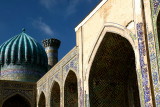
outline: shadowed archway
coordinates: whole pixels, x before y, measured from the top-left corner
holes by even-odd
[[[50,104],[51,102],[51,107],[60,107],[60,87],[58,83],[56,82],[55,81],[51,91],[51,99]]]
[[[160,47],[160,11],[157,18],[157,33],[159,45],[159,49]]]
[[[77,83],[77,79],[76,75],[73,71],[69,71],[68,75],[65,82],[64,93],[64,106],[67,107],[78,107],[78,92]]]
[[[137,77],[136,73],[135,60],[134,52],[131,45],[128,41],[128,40],[117,34],[113,33],[106,33],[106,34],[101,43],[95,57],[91,67],[89,78],[89,89],[90,107],[140,107],[139,93],[138,88]]]
[[[13,96],[8,99],[4,102],[2,107],[31,107],[31,106],[28,100],[21,96],[22,95],[17,94]]]
[[[38,107],[46,107],[46,99],[44,93],[42,92],[40,96],[39,103],[38,102]]]

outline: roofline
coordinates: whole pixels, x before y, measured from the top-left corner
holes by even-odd
[[[96,8],[91,11],[88,16],[83,19],[80,24],[78,24],[75,28],[75,32],[89,20],[101,7],[109,0],[102,0],[96,7]]]

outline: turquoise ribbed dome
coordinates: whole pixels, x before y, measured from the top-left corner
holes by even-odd
[[[1,75],[0,79],[8,80],[29,81],[36,81],[45,74],[46,71],[47,73],[48,61],[47,56],[43,47],[31,37],[26,34],[24,29],[23,32],[15,36],[4,43],[0,46],[0,59],[1,71]]]
[[[24,64],[26,63],[40,65],[48,67],[47,66],[47,56],[43,47],[38,43],[31,37],[26,34],[26,33],[23,32],[21,33],[20,34],[15,36],[7,41],[8,42],[3,43],[0,47],[0,63],[1,65],[13,63],[14,64],[20,64],[24,63]]]

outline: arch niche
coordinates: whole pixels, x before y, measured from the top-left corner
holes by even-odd
[[[60,107],[60,87],[58,83],[59,82],[54,82],[54,84],[51,91],[51,99],[50,104],[51,102],[51,107]]]
[[[90,107],[140,107],[140,103],[138,87],[136,71],[135,63],[135,59],[134,52],[131,45],[128,40],[121,36],[117,34],[108,32],[109,33],[106,33],[99,47],[95,56],[90,70],[89,79],[89,89]]]
[[[39,103],[38,102],[38,107],[46,107],[46,99],[44,93],[42,92],[40,96]]]
[[[76,75],[73,71],[69,71],[68,75],[65,82],[64,93],[64,106],[67,107],[78,107],[78,90],[77,85],[78,87],[77,83],[77,79]]]
[[[31,107],[31,105],[27,99],[18,94],[15,95],[9,98],[4,102],[2,107]]]

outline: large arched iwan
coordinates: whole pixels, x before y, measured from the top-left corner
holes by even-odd
[[[91,67],[89,78],[89,89],[90,107],[136,107],[140,107],[140,103],[138,87],[136,70],[135,63],[135,57],[133,49],[131,45],[128,40],[121,36],[117,34],[108,32],[104,37],[98,49]]]
[[[2,107],[31,107],[31,105],[27,99],[18,94],[17,94],[13,96],[8,99],[4,102]]]
[[[44,93],[42,92],[39,99],[38,107],[46,107],[46,99]]]
[[[54,82],[51,92],[51,96],[50,103],[51,107],[60,107],[60,87],[58,83],[56,82]]]
[[[77,78],[76,74],[72,71],[69,71],[68,75],[65,82],[64,93],[64,106],[67,107],[78,107],[78,93],[77,82]]]
[[[157,33],[159,45],[158,45],[160,49],[160,11],[157,18]]]

